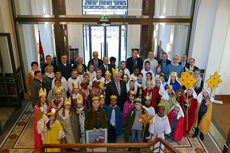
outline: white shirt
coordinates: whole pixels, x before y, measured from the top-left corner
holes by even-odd
[[[130,78],[135,78],[133,79],[137,80],[137,76],[134,75],[134,73],[130,75]]]
[[[110,122],[111,125],[114,126],[116,125],[115,120],[115,109],[113,109],[112,112]]]
[[[67,80],[66,81],[65,77],[61,77],[61,87],[66,91],[68,91],[68,87]],[[52,90],[55,86],[55,79],[56,79],[55,77],[52,81]]]
[[[128,69],[126,67],[124,70],[124,74],[128,74],[126,75],[130,76],[130,73]]]
[[[92,82],[95,80],[102,82],[105,82],[105,78],[101,76],[101,78],[99,80],[95,77]]]
[[[68,80],[68,89],[69,93],[72,93],[73,85],[74,84],[76,83],[79,84],[78,80],[79,82],[79,79],[78,78],[74,79],[72,79],[71,76]]]
[[[150,72],[152,75],[153,77],[153,72],[151,68],[149,71],[144,70],[146,69],[144,67],[141,71],[141,72],[143,75],[143,80],[146,81],[146,73]]]
[[[92,81],[96,76],[96,72],[95,71],[91,72],[89,71],[86,73],[88,73],[90,77],[90,81]]]
[[[158,64],[158,61],[157,60],[153,58],[154,59],[148,59],[150,58],[146,59],[145,59],[143,63],[143,68],[145,68],[145,62],[148,61],[149,61],[151,66],[151,69],[154,73],[156,70],[156,68]]]

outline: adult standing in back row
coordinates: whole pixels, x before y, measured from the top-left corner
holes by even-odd
[[[138,67],[140,71],[141,69],[142,71],[143,62],[141,58],[139,56],[138,58],[139,50],[140,49],[133,49],[132,52],[132,57],[129,57],[126,61],[126,66],[128,69],[131,75],[133,72],[133,68]]]
[[[95,51],[93,53],[93,59],[91,59],[88,63],[88,67],[89,69],[89,65],[92,64],[94,65],[94,70],[98,69],[102,64],[103,66],[103,61],[102,60],[98,58],[98,53],[99,52]]]
[[[156,71],[156,68],[158,64],[158,62],[155,58],[154,60],[154,51],[149,51],[148,54],[148,58],[144,60],[143,64],[143,68],[145,68],[145,62],[148,61],[149,61],[151,66],[150,65],[150,69],[154,72]]]
[[[162,69],[162,73],[165,75],[166,75],[167,67],[170,63],[171,65],[171,61],[167,59],[168,57],[167,58],[167,53],[163,52],[162,55],[162,59],[158,61],[158,64],[161,65]]]
[[[61,56],[61,63],[57,66],[57,70],[59,70],[61,72],[62,76],[66,78],[67,81],[70,76],[71,78],[71,75],[72,69],[71,64],[67,63],[67,56],[68,55],[64,54],[62,55]]]

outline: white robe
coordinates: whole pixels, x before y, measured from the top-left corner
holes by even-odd
[[[68,89],[68,86],[67,81],[63,76],[61,79],[61,85],[62,89],[64,89],[67,93]],[[55,79],[56,79],[55,77],[52,81],[52,90],[55,86]]]
[[[154,116],[155,114],[155,110],[151,105],[149,108],[145,106],[141,106],[148,112],[149,115]]]
[[[169,134],[171,133],[171,129],[169,121],[167,116],[165,115],[162,117],[160,117],[156,114],[155,114],[152,120],[153,121],[150,125],[149,128],[149,132],[150,132],[152,136],[152,140],[153,140],[157,137],[164,139],[165,139],[165,134]],[[159,150],[161,149],[157,149],[153,152],[163,153],[163,152]],[[159,147],[160,143],[158,143],[153,147],[155,148]],[[164,147],[161,143],[161,147],[163,151],[164,149]]]
[[[76,84],[76,82],[79,86],[79,81],[78,83],[79,79],[78,78],[76,79],[72,79],[71,76],[68,80],[68,89],[69,93],[72,93],[73,85],[74,84]]]

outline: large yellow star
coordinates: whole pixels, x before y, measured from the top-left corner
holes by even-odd
[[[140,114],[140,118],[139,121],[141,124],[142,122],[144,126],[145,125],[149,123],[152,123],[152,120],[153,116],[149,115],[147,111],[145,114]]]
[[[190,89],[188,88],[193,87],[194,83],[195,83],[199,80],[195,80],[197,79],[193,78],[193,74],[188,74],[190,73],[186,70],[185,72],[181,73],[181,78],[180,78],[177,80],[181,83],[182,87],[183,85],[187,88],[185,89]]]
[[[211,77],[207,80],[205,81],[208,83],[208,87],[210,87],[213,92],[214,88],[218,87],[218,86],[222,81],[220,78],[221,76],[217,74],[219,73],[215,72],[213,76],[209,76]]]

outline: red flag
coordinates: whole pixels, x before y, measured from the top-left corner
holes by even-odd
[[[43,66],[44,66],[45,62],[44,52],[42,46],[40,38],[40,32],[39,34],[39,50],[40,62],[40,66],[41,70]]]

